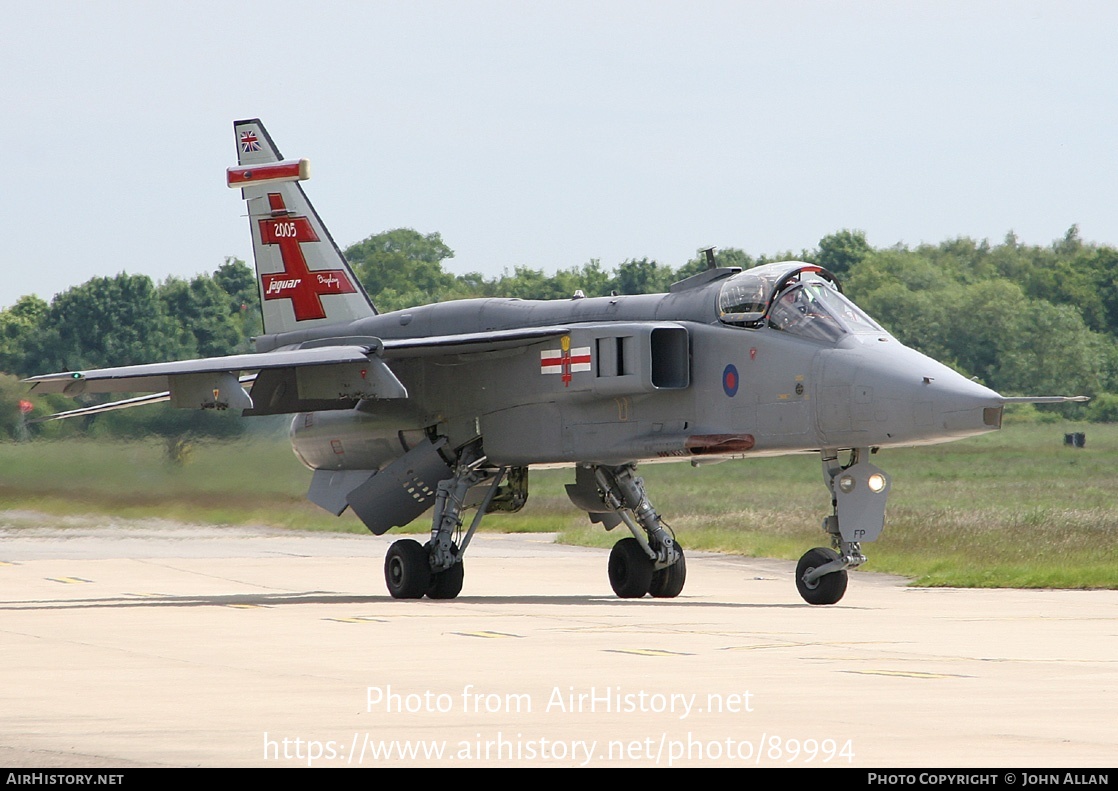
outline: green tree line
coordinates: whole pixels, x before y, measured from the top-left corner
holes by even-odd
[[[777,260],[800,259],[827,267],[843,280],[847,294],[903,342],[1006,394],[1085,394],[1095,398],[1089,407],[1064,407],[1065,415],[1118,421],[1118,357],[1118,248],[1083,242],[1075,225],[1063,237],[1047,247],[1023,245],[1011,231],[999,245],[962,237],[935,244],[873,248],[860,230],[843,230],[822,238],[815,249],[755,256],[735,247],[718,251],[718,265],[746,268]],[[240,260],[228,259],[212,273],[155,283],[143,275],[100,276],[57,295],[50,303],[32,294],[0,312],[0,432],[11,436],[19,430],[15,405],[26,396],[15,378],[46,372],[222,355],[252,350],[251,337],[262,329],[255,273]],[[477,297],[544,299],[664,292],[670,284],[707,267],[702,253],[677,268],[645,258],[625,260],[609,270],[596,260],[551,273],[522,264],[491,278],[477,273],[455,275],[443,267],[455,255],[439,234],[398,228],[368,237],[344,251],[355,272],[382,312],[434,302]],[[237,433],[243,422],[179,409],[121,411],[50,431],[103,431],[119,434]],[[33,398],[34,415],[74,407],[72,399]]]

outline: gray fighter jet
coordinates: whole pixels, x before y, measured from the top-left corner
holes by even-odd
[[[685,552],[650,500],[636,464],[657,461],[705,462],[797,453],[818,453],[833,512],[822,523],[831,546],[810,549],[795,571],[798,591],[809,604],[834,604],[845,594],[848,570],[866,561],[860,546],[882,534],[890,477],[869,460],[879,448],[944,442],[999,429],[1004,405],[1008,399],[900,343],[843,295],[838,279],[818,266],[792,260],[743,270],[716,266],[673,285],[667,294],[558,300],[480,299],[456,301],[379,314],[298,184],[310,175],[307,160],[284,160],[259,119],[234,122],[239,164],[227,171],[227,183],[246,199],[265,323],[254,354],[44,375],[28,379],[37,392],[155,394],[91,408],[96,411],[167,399],[177,408],[240,409],[245,416],[290,414],[293,451],[313,473],[308,498],[338,516],[348,508],[377,536],[433,510],[429,541],[398,540],[389,548],[384,565],[387,588],[394,598],[454,598],[463,588],[463,557],[485,513],[520,510],[528,495],[528,469],[533,466],[573,466],[569,497],[593,522],[629,532],[609,553],[608,578],[618,597],[676,597],[685,586]],[[477,512],[463,532],[463,515],[469,508]]]

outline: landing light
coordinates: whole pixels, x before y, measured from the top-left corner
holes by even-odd
[[[847,474],[840,477],[839,482],[839,488],[844,493],[849,493],[854,489],[856,481],[852,475]]]
[[[867,478],[867,483],[870,489],[875,493],[880,493],[886,487],[886,481],[884,476],[879,473],[874,473]]]

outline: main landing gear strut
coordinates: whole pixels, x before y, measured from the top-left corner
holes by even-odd
[[[596,466],[591,468],[597,496],[601,504],[590,516],[595,521],[604,522],[609,530],[623,521],[633,535],[617,542],[611,551],[608,567],[609,580],[614,591],[620,598],[638,598],[648,594],[660,598],[673,598],[680,594],[686,581],[686,565],[683,550],[648,499],[643,480],[635,475],[635,465],[628,464],[614,467]],[[575,485],[585,487],[586,479]],[[608,511],[601,512],[601,505],[607,506]],[[585,479],[586,473],[579,475]]]
[[[459,455],[453,476],[438,483],[432,522],[431,536],[426,545],[412,539],[402,539],[393,543],[386,555],[384,568],[386,585],[391,596],[398,599],[418,599],[425,595],[432,599],[454,599],[461,593],[464,579],[464,553],[507,472],[507,467],[496,470],[481,469],[487,458],[480,456],[476,446],[466,446]],[[489,486],[468,531],[462,537],[462,514],[466,507],[466,495],[472,487],[488,482]]]
[[[808,604],[825,605],[837,603],[844,596],[848,581],[848,569],[856,568],[867,560],[861,551],[861,543],[875,541],[883,529],[886,500],[891,480],[885,472],[864,460],[871,453],[869,448],[851,449],[849,463],[841,465],[837,451],[824,450],[821,455],[825,483],[832,495],[833,514],[823,519],[823,529],[830,537],[832,548],[816,547],[801,556],[795,573],[797,590]]]

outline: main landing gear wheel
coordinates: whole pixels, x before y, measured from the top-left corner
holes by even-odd
[[[798,563],[796,571],[796,583],[799,593],[806,602],[813,605],[827,605],[837,603],[843,596],[847,588],[848,576],[846,569],[826,574],[810,583],[804,582],[804,576],[814,569],[838,559],[838,554],[830,549],[818,547],[810,550],[802,556]]]
[[[462,589],[464,580],[464,567],[462,559],[458,559],[455,563],[448,568],[431,574],[429,587],[426,592],[427,597],[431,599],[454,599],[459,595]],[[459,553],[457,545],[452,544],[452,553],[457,557]]]
[[[631,536],[618,541],[611,550],[608,566],[608,573],[611,586],[619,598],[639,598],[648,593],[653,580],[654,573],[653,562],[646,554],[638,541]]]
[[[464,569],[462,561],[458,561],[449,568],[431,575],[431,581],[426,593],[427,597],[431,599],[454,599],[459,595],[462,589],[464,580]]]
[[[677,542],[675,547],[679,554],[679,558],[673,565],[654,571],[649,589],[651,596],[658,598],[674,598],[680,594],[686,581],[686,564],[682,546]]]
[[[386,554],[384,568],[386,585],[391,596],[397,599],[419,599],[428,591],[432,583],[432,578],[427,550],[414,539],[402,539],[393,543]]]

